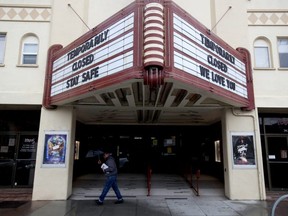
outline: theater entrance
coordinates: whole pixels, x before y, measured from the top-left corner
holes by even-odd
[[[221,139],[221,122],[208,126],[155,126],[151,125],[147,126],[110,126],[90,126],[78,125],[78,129],[76,138],[80,144],[78,159],[74,161],[74,188],[81,186],[81,188],[93,185],[96,187],[96,183],[103,179],[103,174],[100,168],[97,164],[97,160],[101,157],[102,150],[107,144],[112,145],[113,154],[117,162],[119,173],[120,184],[125,185],[127,190],[138,188],[143,190],[142,195],[147,193],[146,183],[148,170],[151,169],[154,186],[159,184],[160,179],[162,187],[169,187],[182,182],[186,189],[191,193],[192,191],[184,177],[189,172],[193,172],[195,179],[197,170],[200,170],[202,176],[207,180],[207,178],[216,180],[221,186],[215,190],[220,189],[221,193],[224,193],[223,184],[223,169]],[[99,189],[101,189],[102,183]]]

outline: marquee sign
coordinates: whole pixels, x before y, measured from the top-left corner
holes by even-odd
[[[247,98],[246,71],[244,62],[240,61],[237,57],[202,33],[193,26],[175,14],[173,15],[174,26],[174,66],[190,74],[210,83],[218,86],[232,93],[234,93],[242,97]]]
[[[89,39],[75,48],[56,59],[53,63],[52,80],[51,96],[54,96],[87,83],[118,72],[133,66],[133,32],[134,14],[130,14],[130,15],[111,26],[95,36]]]
[[[90,31],[66,47],[58,46],[52,46],[49,53],[47,70],[46,89],[43,103],[45,107],[64,104],[68,101],[72,101],[96,89],[131,79],[143,79],[145,85],[153,85],[153,89],[163,84],[167,78],[185,83],[209,94],[224,100],[225,102],[250,109],[254,109],[254,95],[249,52],[244,49],[235,50],[204,26],[171,1],[157,0],[148,0],[141,4],[133,3],[106,21]]]
[[[115,82],[120,80],[115,78],[119,73],[133,69],[136,64],[135,51],[138,47],[135,44],[136,31],[135,24],[138,14],[136,10],[130,6],[120,13],[117,14],[109,20],[98,26],[69,45],[65,48],[59,47],[56,51],[52,49],[50,55],[48,72],[51,78],[46,86],[48,90],[44,99],[44,104],[58,103],[69,98],[76,97],[88,91],[91,87],[94,88],[100,80],[106,79],[113,80],[113,75]]]
[[[254,97],[251,71],[250,58],[248,51],[239,48],[240,51],[234,49],[214,34],[207,28],[185,12],[175,4],[171,4],[171,8],[172,14],[170,18],[173,22],[173,28],[168,34],[173,35],[171,45],[173,52],[172,68],[173,68],[175,74],[173,76],[177,79],[199,87],[229,100],[242,104],[243,107],[249,107],[248,109],[254,109]],[[183,72],[191,76],[183,76]]]

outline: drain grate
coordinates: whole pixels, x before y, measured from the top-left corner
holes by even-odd
[[[182,198],[173,197],[169,198],[165,198],[165,200],[187,200],[187,198]]]
[[[0,201],[0,208],[17,208],[26,203],[28,202],[22,201]]]

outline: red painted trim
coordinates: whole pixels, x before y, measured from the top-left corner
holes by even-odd
[[[46,72],[44,86],[44,91],[42,105],[47,109],[54,109],[57,107],[53,105],[52,104],[50,99],[51,89],[51,82],[52,74],[53,62],[53,58],[55,53],[63,48],[63,46],[58,44],[51,46],[48,51],[47,59]]]
[[[165,20],[164,18],[165,34],[164,36],[165,40],[165,58],[164,71],[172,71],[173,69],[174,57],[173,52],[174,54],[174,48],[173,44],[174,44],[173,36],[174,32],[173,23],[173,13],[171,12],[172,8],[171,1],[166,1],[165,4],[164,10],[164,14]]]
[[[74,48],[80,45],[86,41],[100,33],[121,19],[128,16],[129,15],[134,12],[136,16],[137,12],[137,8],[135,2],[134,2],[132,3],[120,11],[109,18],[92,29],[74,41],[68,45],[58,52],[57,51],[56,57],[58,57],[70,51]]]
[[[145,68],[151,66],[157,66],[162,68],[163,66],[164,65],[160,62],[154,61],[150,61],[145,64],[144,65]]]
[[[66,54],[86,41],[90,39],[107,29],[115,23],[124,18],[128,16],[132,13],[134,13],[134,29],[128,31],[122,34],[116,38],[110,40],[92,49],[85,53],[85,56],[103,46],[111,43],[122,35],[129,33],[130,31],[134,31],[134,47],[123,52],[92,65],[76,72],[72,75],[70,77],[72,77],[82,72],[98,65],[109,60],[116,56],[127,52],[133,50],[134,54],[133,55],[133,64],[132,68],[127,69],[112,75],[94,81],[80,86],[56,95],[50,98],[51,84],[50,87],[50,91],[45,93],[46,101],[50,100],[51,104],[57,104],[55,103],[64,104],[60,101],[71,101],[71,99],[77,95],[78,97],[86,94],[92,89],[108,85],[113,85],[124,80],[138,78],[143,76],[143,72],[139,67],[143,69],[143,58],[142,54],[143,50],[143,6],[141,7],[134,2],[110,18],[71,43],[66,47],[60,50],[58,50],[50,60],[51,67],[48,69],[51,70],[45,74],[51,74],[52,68],[52,64],[54,60]],[[82,58],[77,56],[73,61]],[[53,85],[61,82],[61,80],[53,83]],[[123,73],[128,71],[128,73],[123,75]],[[69,77],[65,77],[65,80],[69,78]],[[99,82],[104,82],[100,85]]]
[[[239,60],[245,64],[245,57],[238,51],[234,49],[226,43],[220,38],[212,32],[206,27],[177,5],[173,2],[165,4],[165,31],[166,29],[165,38],[166,40],[165,53],[169,53],[169,59],[168,60],[169,64],[166,64],[167,60],[165,58],[165,69],[167,76],[174,79],[178,79],[183,82],[191,84],[201,89],[215,93],[220,96],[225,100],[231,100],[244,107],[248,106],[250,103],[250,99],[247,99],[220,87],[207,81],[198,78],[183,71],[174,68],[174,41],[173,36],[174,32],[173,21],[173,13],[174,13],[181,18],[193,26],[206,37],[212,40]],[[229,78],[236,82],[238,80],[233,80],[231,76]],[[220,74],[225,75],[225,72]],[[250,92],[251,90],[246,89]],[[200,47],[203,49],[205,47]],[[179,33],[180,34],[183,36],[183,34]],[[181,52],[177,50],[177,52]],[[214,68],[210,68],[214,70]],[[246,77],[248,76],[246,73]],[[204,66],[207,67],[207,65]],[[249,73],[249,71],[246,72]]]
[[[134,37],[134,62],[136,67],[142,67],[143,69],[143,51],[144,35],[143,30],[144,32],[144,16],[143,9],[144,5],[139,3],[137,3],[137,7],[136,11],[137,11],[134,17],[135,30]]]
[[[118,39],[121,37],[122,37],[130,33],[131,32],[133,32],[133,29],[131,29],[127,31],[110,40],[108,41],[110,42],[105,42],[102,44],[86,52],[85,53],[86,56],[90,54],[95,51],[100,49],[108,44],[109,44]],[[68,65],[72,63],[70,62],[67,63],[62,66],[58,68],[54,71],[52,72],[54,73],[64,68]],[[78,57],[73,58],[73,62],[79,61],[78,60],[83,58],[83,55],[79,55]],[[60,54],[59,58],[61,56]]]
[[[163,26],[164,28],[164,23],[158,20],[148,20],[150,21],[145,21],[144,27],[145,26],[149,24],[158,24]]]
[[[151,54],[144,56],[144,59],[153,58],[158,58],[159,60],[163,60],[164,57],[162,55],[154,54]]]
[[[160,44],[161,47],[148,47],[144,49],[144,54],[148,51],[156,51],[163,52],[164,50],[164,44]],[[146,45],[147,45],[151,44],[152,46],[156,44],[154,43],[146,43]],[[164,57],[164,52],[163,55]]]
[[[93,90],[94,91],[108,87],[114,85],[118,85],[123,82],[128,81],[132,79],[138,79],[143,78],[142,75],[142,68],[130,68],[128,69],[123,71],[116,74],[111,75],[108,77],[104,77],[100,79],[96,80],[92,82],[87,85],[80,86],[55,96],[51,99],[51,103],[53,104],[62,105],[66,103],[68,102],[66,101],[71,101],[75,100],[72,98],[78,98],[79,96],[83,96],[83,98],[86,94],[90,94]]]
[[[163,84],[165,78],[173,79],[200,89],[207,91],[207,94],[221,97],[223,101],[238,106],[243,106],[245,110],[250,110],[255,108],[253,86],[251,63],[249,52],[242,48],[236,50],[228,45],[216,35],[211,32],[207,28],[170,0],[136,0],[136,1],[117,13],[107,20],[91,30],[64,48],[60,45],[55,45],[50,48],[48,54],[48,61],[46,70],[45,89],[43,97],[43,106],[50,109],[58,105],[63,105],[76,99],[83,98],[95,91],[114,85],[119,85],[133,79],[144,79],[144,83],[153,88]],[[121,19],[133,13],[134,13],[134,29],[129,31],[134,31],[134,46],[129,51],[133,49],[133,67],[72,89],[50,98],[53,61],[103,31]],[[204,35],[212,40],[237,58],[246,63],[248,96],[248,100],[238,95],[209,82],[196,77],[174,67],[174,43],[173,35],[174,31],[173,22],[173,12],[196,28]],[[159,44],[164,46],[165,53],[164,57],[156,54],[144,56],[143,52],[144,46],[151,44]],[[145,4],[155,2],[164,5],[163,11],[159,8],[155,7],[145,9]],[[113,56],[77,72],[73,76],[98,65],[114,57]],[[144,64],[144,60],[150,57],[155,57],[164,61],[164,65],[156,61],[152,61]],[[115,40],[119,37],[118,37],[102,44],[86,53],[88,54]],[[163,25],[165,30],[157,27],[144,27],[151,23]],[[161,48],[156,47],[154,48],[146,48],[144,52],[151,51],[157,51],[164,52]],[[163,23],[158,20],[150,20],[145,22],[146,18],[155,16],[163,19]],[[150,10],[155,10],[163,12],[163,16],[156,13],[144,14]],[[144,41],[152,37],[162,39],[164,43],[154,40]],[[150,33],[144,36],[149,30],[155,30],[156,33]],[[158,35],[157,31],[163,32],[164,36]],[[123,53],[129,52],[126,49]],[[238,83],[236,79],[233,81]],[[186,36],[180,33],[182,36]],[[209,69],[214,70],[214,68]]]
[[[89,69],[97,67],[99,65],[112,59],[122,55],[131,51],[134,48],[129,48],[131,49],[128,49],[122,52],[120,52],[103,60],[93,64],[83,69],[81,69],[78,71],[69,76],[64,77],[66,78],[60,79],[56,82],[53,83],[53,85],[55,85],[63,81],[82,73],[85,71],[89,70]]]
[[[138,1],[142,2],[146,4],[151,3],[158,3],[162,4],[166,2],[170,2],[172,0],[135,0]]]
[[[159,14],[155,13],[151,13],[146,15],[144,13],[144,20],[151,17],[157,17],[161,19],[163,19],[163,16]]]
[[[230,77],[224,72],[218,70],[212,67],[208,64],[204,66],[206,67],[204,68],[207,68],[211,70],[212,71],[216,71],[217,73],[222,75],[223,77],[228,78],[239,85],[246,87],[244,85],[237,80],[232,77]],[[191,56],[190,56],[183,52],[177,49],[174,49],[174,51],[177,50],[177,52],[178,52],[190,59],[196,62],[200,65],[203,64],[203,63],[196,59]]]
[[[155,7],[145,7],[144,12],[145,13],[148,11],[152,10],[156,10],[162,13],[163,13],[163,10],[161,8],[157,7],[153,6]]]
[[[191,40],[192,39],[188,37],[182,33],[176,30],[174,31],[176,32],[186,39],[190,41],[190,42],[194,44],[201,49],[204,50],[209,53],[213,56],[218,58],[216,54],[214,53],[209,49],[205,47],[203,47],[196,43],[195,41]],[[241,71],[228,61],[226,61],[225,64],[229,65],[231,67],[235,70],[244,75],[246,74]],[[220,57],[219,59],[223,61]],[[221,71],[218,72],[222,73]],[[224,72],[223,74],[225,74]]]
[[[239,59],[243,61],[243,56],[219,37],[208,29],[208,28],[201,23],[184,10],[177,5],[175,3],[171,2],[171,8],[173,11],[172,10],[172,14],[173,12],[186,21],[192,25],[196,28],[204,35],[211,39],[218,44],[223,48],[230,52],[232,54]]]
[[[161,39],[164,39],[164,36],[161,35],[156,33],[148,33],[150,34],[146,34],[144,37],[144,39],[151,37],[157,37]]]
[[[215,94],[222,97],[229,103],[229,101],[233,101],[236,104],[238,104],[238,106],[243,105],[247,106],[249,104],[247,100],[246,99],[219,87],[209,82],[196,77],[191,78],[191,75],[183,71],[176,68],[174,68],[173,72],[169,73],[169,78],[175,79],[187,84],[194,86],[192,87],[197,87],[201,89],[211,93],[212,95]]]
[[[255,109],[255,104],[253,80],[252,70],[251,57],[250,53],[247,49],[243,48],[237,48],[236,50],[243,54],[244,58],[245,58],[246,64],[247,82],[248,97],[249,105],[246,107],[241,108],[244,110],[248,110],[249,111]]]
[[[157,27],[153,26],[154,27],[148,27],[144,29],[144,33],[148,31],[158,31],[163,32],[164,31],[164,27],[162,28]]]
[[[144,42],[144,46],[147,45],[152,44],[156,44],[164,46],[164,41],[162,42],[154,40],[151,40]]]

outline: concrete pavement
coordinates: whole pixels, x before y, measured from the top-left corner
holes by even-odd
[[[223,185],[218,181],[212,178],[207,177],[203,177],[200,183],[200,196],[196,196],[195,194],[187,184],[181,177],[173,175],[154,175],[152,183],[151,196],[147,196],[147,191],[145,177],[136,175],[119,175],[119,183],[120,189],[125,200],[123,204],[114,205],[115,197],[113,190],[109,192],[106,200],[103,206],[98,206],[94,203],[101,191],[104,179],[99,176],[90,175],[79,178],[74,184],[73,189],[73,193],[69,200],[61,201],[53,201],[9,200],[0,201],[0,216],[73,216],[86,216],[90,215],[101,216],[151,216],[155,215],[164,216],[243,216],[270,216],[272,207],[275,200],[260,201],[228,200],[224,195]],[[275,216],[284,216],[288,215],[288,201],[286,200],[278,205]]]

